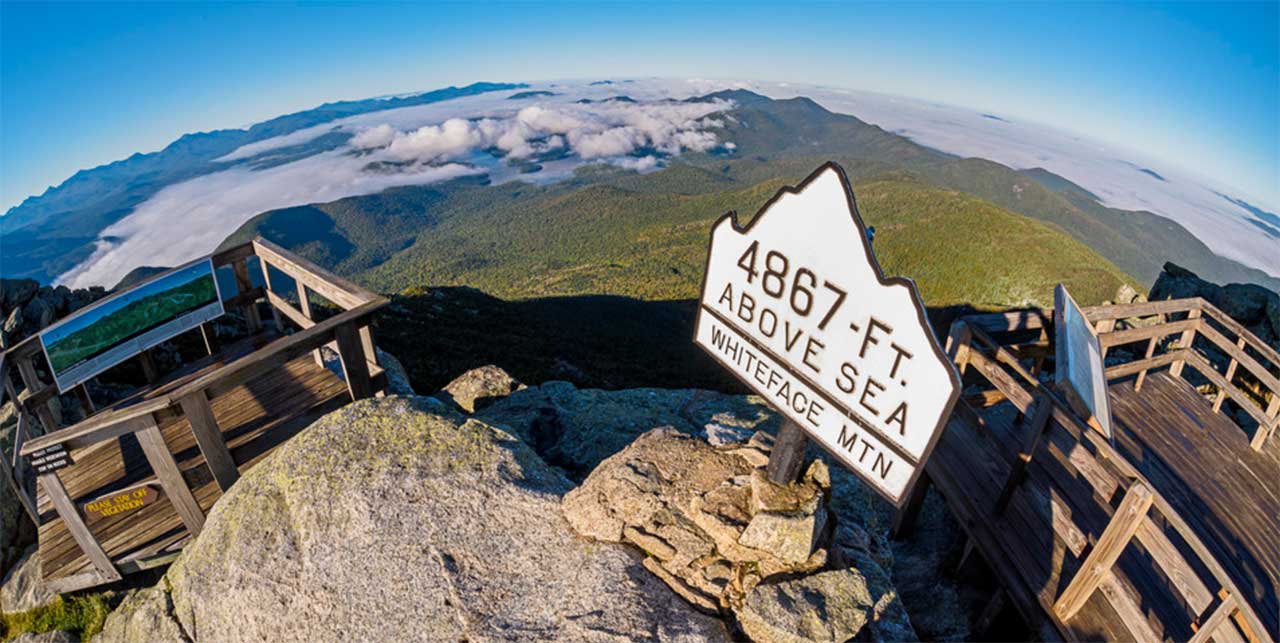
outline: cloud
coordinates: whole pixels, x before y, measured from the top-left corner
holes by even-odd
[[[380,148],[389,145],[397,134],[396,130],[388,124],[384,124],[365,129],[354,135],[350,140],[350,144],[357,149],[361,149]]]
[[[241,164],[164,188],[121,220],[103,231],[95,253],[57,281],[71,286],[112,285],[138,265],[174,265],[209,252],[247,220],[264,211],[378,192],[392,186],[429,184],[469,174],[488,174],[494,183],[517,179],[544,183],[569,177],[578,164],[601,161],[642,172],[659,168],[661,156],[708,150],[718,144],[715,130],[724,124],[712,116],[733,107],[729,101],[687,103],[666,98],[671,93],[661,85],[654,88],[628,85],[628,91],[645,98],[630,103],[586,90],[516,109],[510,102],[477,98],[362,115],[244,146],[222,160],[247,159],[285,144],[295,145],[335,129],[353,134],[347,143],[335,149],[260,170]],[[506,160],[531,158],[559,151],[551,161],[540,161],[541,171],[523,175]],[[593,99],[588,103],[574,103],[580,96]]]
[[[173,266],[212,251],[219,243],[252,217],[267,210],[334,200],[354,195],[375,193],[392,186],[433,183],[483,171],[458,164],[419,167],[405,173],[383,174],[364,171],[366,160],[341,152],[328,152],[260,171],[240,167],[213,173],[164,188],[137,208],[130,215],[104,230],[93,256],[57,280],[73,288],[94,285],[112,286],[138,265]]]
[[[428,162],[461,158],[485,143],[485,138],[480,129],[470,122],[459,118],[452,118],[439,125],[424,126],[412,132],[395,134],[386,149],[386,155],[393,159],[403,161],[415,160]]]
[[[487,148],[497,148],[512,158],[524,158],[566,146],[583,161],[628,156],[643,148],[652,148],[670,156],[687,151],[704,151],[717,146],[718,138],[712,130],[723,127],[724,122],[707,116],[731,108],[730,101],[690,103],[664,100],[646,103],[607,100],[598,102],[527,106],[513,114],[497,115],[471,120],[452,118],[441,124],[426,125],[411,131],[398,132],[387,123],[363,130],[352,139],[351,146],[363,149],[384,148],[383,156],[391,160],[427,162],[462,158]]]

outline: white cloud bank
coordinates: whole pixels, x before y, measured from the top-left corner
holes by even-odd
[[[131,270],[142,265],[172,266],[211,251],[227,236],[252,217],[264,211],[378,192],[393,186],[430,184],[470,174],[488,174],[495,183],[509,180],[552,181],[568,177],[576,166],[589,162],[604,162],[642,172],[659,168],[660,156],[712,149],[719,143],[713,130],[723,124],[709,116],[733,107],[728,101],[688,103],[670,100],[694,93],[688,88],[660,83],[643,87],[624,86],[635,101],[609,100],[622,90],[582,86],[556,99],[506,100],[510,92],[499,92],[356,116],[246,145],[219,159],[225,163],[247,160],[336,131],[352,134],[346,146],[258,171],[242,164],[166,187],[103,232],[96,251],[82,263],[59,277],[58,282],[72,287],[111,286]],[[548,158],[539,172],[520,175],[506,160]]]

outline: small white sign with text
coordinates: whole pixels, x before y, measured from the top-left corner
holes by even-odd
[[[902,278],[885,279],[877,263],[843,169],[829,162],[794,188],[784,188],[742,229],[732,213],[724,216],[713,227],[694,341],[891,502],[901,506],[949,417],[960,390],[958,375],[936,340],[913,282]]]

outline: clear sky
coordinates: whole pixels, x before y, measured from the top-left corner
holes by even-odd
[[[1213,4],[842,4],[775,5],[729,2],[710,4],[194,4],[23,4],[0,1],[0,207],[7,208],[80,170],[162,147],[183,133],[239,126],[327,102],[488,81],[625,76],[669,76],[807,82],[923,98],[1038,121],[1138,151],[1230,186],[1270,207],[1280,206],[1280,3]]]

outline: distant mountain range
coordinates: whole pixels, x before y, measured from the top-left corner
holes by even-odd
[[[186,136],[164,150],[79,173],[62,185],[15,208],[0,220],[5,250],[0,261],[5,276],[30,276],[48,282],[116,242],[102,231],[120,229],[137,206],[184,188],[195,177],[251,178],[331,157],[356,166],[361,174],[388,176],[389,187],[346,198],[239,215],[220,222],[235,241],[262,234],[323,264],[389,292],[425,285],[468,284],[508,297],[604,293],[655,299],[688,297],[696,288],[710,220],[729,209],[751,214],[777,187],[802,177],[825,160],[837,160],[848,170],[867,219],[878,228],[876,246],[887,271],[917,277],[929,304],[1003,306],[1048,302],[1052,284],[1062,280],[1096,301],[1108,298],[1122,282],[1148,287],[1169,259],[1217,282],[1254,282],[1278,290],[1280,279],[1217,254],[1175,221],[1153,213],[1109,208],[1091,191],[1042,167],[1019,170],[985,159],[955,157],[802,97],[779,100],[741,89],[682,96],[664,85],[620,82],[607,85],[480,84],[405,97],[336,103],[241,129]],[[494,147],[471,149],[430,162],[389,157],[417,140],[399,133],[376,149],[358,147],[353,137],[382,135],[374,123],[385,120],[411,133],[418,124],[470,111],[471,135],[517,109],[547,106],[538,116],[631,119],[660,108],[693,112],[670,141],[696,141],[690,144],[641,142],[612,156],[579,158],[588,147],[609,142],[604,134],[543,136],[526,134],[527,154]],[[427,185],[397,184],[397,173],[454,167],[461,178],[442,177]],[[155,263],[146,256],[131,258],[133,267]],[[502,122],[518,123],[529,111]]]
[[[0,217],[0,229],[5,251],[0,259],[0,271],[7,277],[29,277],[47,283],[90,256],[101,231],[125,217],[138,205],[155,195],[161,189],[188,179],[225,169],[233,163],[217,160],[244,146],[353,115],[435,102],[492,91],[521,88],[524,84],[498,83],[477,83],[460,88],[452,87],[408,96],[336,102],[269,120],[246,128],[185,135],[160,151],[146,154],[137,153],[123,160],[80,172],[41,195],[29,197]],[[313,153],[336,141],[322,141],[305,149],[292,150],[297,156]]]

